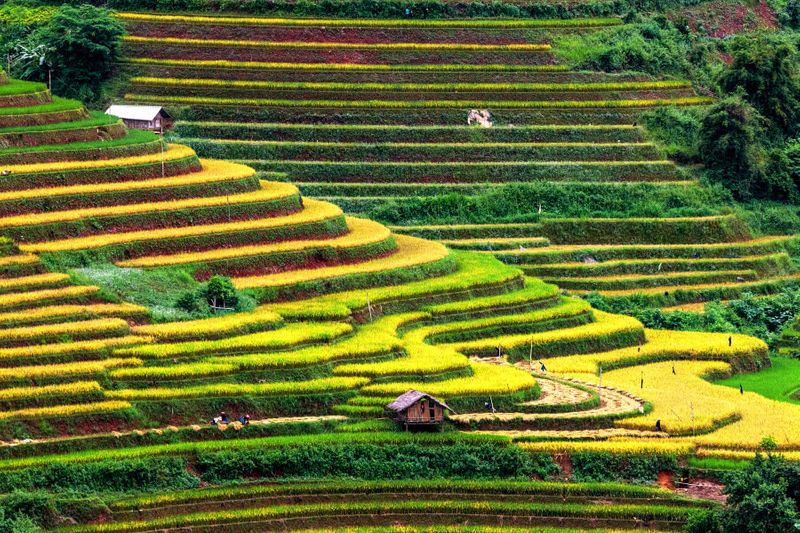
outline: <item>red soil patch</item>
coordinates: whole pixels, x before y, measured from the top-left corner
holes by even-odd
[[[696,31],[702,26],[704,32],[711,37],[720,38],[741,33],[751,32],[760,29],[774,29],[778,27],[777,18],[765,1],[761,1],[752,7],[740,4],[733,4],[721,2],[712,2],[696,8],[683,11],[681,15],[687,18],[691,28]]]
[[[561,475],[563,479],[567,480],[571,479],[572,475],[572,467],[571,460],[568,454],[554,454],[553,459],[558,465],[561,469]]]
[[[672,474],[667,471],[662,471],[658,473],[657,483],[660,487],[671,490],[674,490],[675,488],[673,481]]]

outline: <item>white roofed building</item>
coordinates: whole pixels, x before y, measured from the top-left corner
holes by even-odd
[[[119,117],[128,128],[141,129],[157,131],[169,128],[172,124],[172,117],[160,106],[120,105],[112,105],[106,110],[106,114]]]

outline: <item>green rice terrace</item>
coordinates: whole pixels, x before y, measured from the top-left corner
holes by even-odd
[[[699,184],[665,157],[637,124],[637,114],[658,105],[701,105],[711,100],[695,93],[688,81],[596,72],[570,72],[550,50],[549,40],[558,33],[587,31],[621,23],[620,19],[515,20],[513,25],[491,20],[303,21],[249,18],[122,14],[130,34],[124,42],[125,66],[131,77],[124,96],[126,101],[167,104],[179,119],[173,135],[203,156],[239,161],[265,173],[282,172],[308,196],[335,203],[354,215],[370,213],[377,206],[451,193],[480,194],[497,185],[518,182],[553,182],[587,198],[586,212],[594,210],[591,197],[601,191],[620,197],[668,196],[671,190],[698,188]],[[755,237],[744,222],[724,212],[645,218],[578,219],[558,217],[559,197],[543,191],[533,207],[541,213],[536,221],[509,224],[471,223],[391,227],[398,233],[439,240],[451,248],[491,251],[504,262],[576,294],[597,291],[610,298],[641,294],[656,306],[678,305],[754,293],[769,293],[798,283],[797,272],[784,247],[795,240],[792,236]],[[490,110],[493,127],[480,128],[466,123],[470,110]]]
[[[633,317],[597,310],[580,296],[596,290],[609,297],[639,294],[656,307],[779,291],[800,279],[790,255],[795,236],[757,236],[733,211],[609,218],[551,216],[558,198],[543,199],[530,221],[496,224],[386,225],[367,217],[375,208],[458,191],[471,196],[514,181],[558,184],[590,199],[603,188],[622,199],[704,187],[662,153],[637,124],[639,112],[663,105],[696,106],[711,102],[684,80],[568,70],[551,50],[552,36],[623,24],[619,18],[419,20],[304,19],[120,13],[127,26],[122,69],[125,102],[165,105],[177,121],[167,140],[53,94],[42,84],[0,76],[0,503],[7,516],[26,512],[44,529],[66,532],[157,531],[537,531],[543,533],[679,531],[721,508],[719,492],[694,491],[696,477],[718,479],[769,446],[791,461],[800,460],[800,403],[789,379],[765,393],[740,374],[770,367],[767,343],[747,335],[649,329]],[[385,407],[412,389],[428,394],[420,405],[445,407],[448,414],[438,431],[401,431]],[[209,318],[175,314],[175,297],[185,310],[198,302],[185,288],[210,287],[224,275],[240,297],[253,305],[234,313],[224,300]],[[140,283],[167,279],[145,300],[135,298]],[[781,342],[783,356],[798,349],[793,327]],[[492,128],[466,125],[472,110]],[[776,367],[793,371],[792,359],[780,358]]]

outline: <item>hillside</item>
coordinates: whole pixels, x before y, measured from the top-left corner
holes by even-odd
[[[793,360],[771,357],[765,342],[740,334],[650,329],[634,318],[593,308],[587,295],[597,290],[610,300],[638,294],[644,304],[658,307],[777,292],[795,286],[794,235],[760,236],[691,173],[672,162],[639,123],[642,112],[673,104],[682,110],[712,103],[685,81],[650,75],[568,70],[550,45],[558,35],[580,35],[623,24],[620,18],[521,19],[351,19],[121,13],[128,29],[119,80],[126,101],[166,104],[178,123],[166,140],[50,92],[45,85],[0,75],[0,385],[0,529],[14,531],[440,531],[632,532],[701,530],[724,499],[719,482],[764,449],[800,461],[800,414]],[[388,418],[384,406],[413,388],[444,401],[451,410],[438,431],[406,431]],[[519,202],[528,216],[504,218],[481,200],[496,191],[503,202]],[[404,218],[433,206],[444,206],[435,225]],[[466,125],[470,110],[490,110],[492,128]],[[791,356],[797,351],[797,325],[786,330],[780,353]],[[212,284],[233,285],[221,302],[211,296]]]
[[[179,119],[173,134],[205,156],[236,160],[264,172],[286,172],[304,194],[336,203],[351,213],[383,216],[404,223],[391,226],[398,233],[439,240],[451,248],[491,251],[502,261],[578,295],[596,291],[610,299],[641,295],[649,305],[666,306],[734,298],[746,293],[766,294],[797,285],[797,271],[786,250],[794,236],[755,237],[745,223],[719,208],[691,202],[704,196],[701,184],[671,163],[637,124],[639,113],[658,105],[701,105],[711,100],[696,94],[688,81],[638,75],[569,71],[550,51],[550,40],[567,32],[585,32],[622,23],[619,19],[503,20],[303,20],[122,13],[129,32],[124,45],[126,71],[131,74],[125,100],[169,105]],[[528,219],[496,223],[491,213],[461,211],[446,224],[407,225],[420,198],[481,195],[515,182],[531,187],[506,201],[529,202]],[[490,110],[493,127],[467,126],[468,113],[475,110]],[[624,214],[637,208],[650,216]]]

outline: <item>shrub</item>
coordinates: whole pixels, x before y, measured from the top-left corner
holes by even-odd
[[[755,197],[787,199],[797,194],[797,189],[779,163],[773,161],[768,165],[771,159],[762,141],[765,135],[765,120],[755,108],[744,100],[739,94],[723,99],[710,108],[703,120],[700,132],[699,148],[703,161],[709,170],[711,178],[722,183],[740,199],[750,199]]]
[[[743,469],[730,474],[724,493],[728,495],[727,506],[720,511],[712,512],[693,521],[688,531],[692,533],[710,533],[734,531],[757,531],[767,533],[775,533],[795,530],[795,522],[798,516],[796,502],[789,497],[789,486],[786,475],[789,471],[786,461],[781,457],[770,455],[765,458],[758,454],[752,463]]]
[[[567,34],[556,39],[555,53],[575,68],[582,69],[612,71],[640,71],[658,75],[669,74],[686,75],[693,69],[689,61],[692,43],[688,35],[677,28],[662,15],[651,19],[594,32],[573,34]]]
[[[203,480],[213,483],[240,478],[244,476],[318,478],[347,476],[362,479],[381,479],[480,478],[514,478],[535,475],[546,478],[558,471],[549,456],[533,456],[516,447],[501,447],[493,445],[471,445],[455,444],[448,446],[425,446],[417,444],[395,444],[375,445],[351,444],[331,446],[291,447],[266,450],[257,449],[240,452],[220,452],[199,455],[197,465]]]
[[[699,136],[702,119],[701,111],[696,108],[680,108],[673,106],[667,106],[648,111],[641,115],[641,120],[652,138],[663,145],[666,155],[683,163],[699,162]]]
[[[32,64],[27,73],[33,78],[44,82],[50,69],[53,75],[53,89],[58,94],[86,100],[95,100],[100,94],[102,83],[109,78],[120,53],[121,40],[124,33],[124,24],[112,16],[111,12],[105,9],[84,5],[78,7],[62,5],[47,23],[39,27],[31,33],[26,43],[30,47],[41,46],[46,51],[44,64]]]
[[[733,57],[733,64],[722,72],[719,79],[719,84],[722,90],[729,94],[742,90],[746,100],[780,130],[789,134],[800,133],[800,54],[791,39],[784,35],[774,32],[762,32],[754,34],[745,34],[737,36],[729,49]]]

